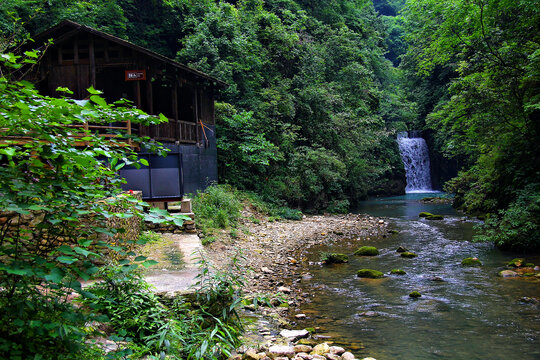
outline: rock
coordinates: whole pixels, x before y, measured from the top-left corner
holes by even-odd
[[[382,219],[377,222],[380,224],[384,224],[384,219],[383,221]]]
[[[268,353],[267,355],[271,358],[275,359],[279,357],[283,357],[292,358],[295,354],[293,347],[290,346],[274,345],[268,349]]]
[[[414,298],[420,298],[422,296],[418,291],[414,291],[410,293],[409,296],[409,297]]]
[[[404,275],[407,273],[403,270],[399,269],[392,269],[390,273],[394,275]]]
[[[308,354],[304,352],[300,352],[302,353],[297,353],[294,359],[299,360],[312,360],[313,358],[313,356]]]
[[[425,219],[428,220],[442,220],[445,218],[441,215],[429,215],[431,216],[426,216]]]
[[[470,266],[468,267],[477,266],[482,266],[482,263],[478,258],[474,257],[470,257],[462,260],[461,265],[464,266]]]
[[[242,360],[242,355],[240,354],[236,354],[231,356],[227,359],[230,360]]]
[[[341,357],[338,355],[332,353],[329,353],[325,354],[326,359],[331,360],[341,360]]]
[[[354,255],[367,256],[374,256],[379,255],[379,252],[377,248],[372,246],[363,246],[361,247],[355,251]]]
[[[312,359],[315,360],[327,360],[325,356],[316,354],[314,355],[312,355]]]
[[[287,357],[278,357],[274,358],[274,360],[289,360],[289,358]]]
[[[297,353],[310,353],[313,349],[313,347],[308,345],[295,345],[293,348],[293,350]]]
[[[503,270],[498,273],[498,276],[503,277],[515,277],[519,276],[517,272],[510,270]]]
[[[446,281],[444,279],[438,276],[433,276],[435,277],[430,278],[430,281],[442,282]]]
[[[522,297],[521,299],[520,297],[520,302],[524,303],[535,304],[537,305],[540,304],[540,299],[532,297]]]
[[[357,271],[357,276],[363,278],[372,278],[377,279],[375,278],[380,278],[384,277],[384,274],[381,272],[376,270],[368,269],[362,269]]]
[[[273,271],[271,270],[267,267],[261,267],[261,271],[264,273],[269,274],[273,274]]]
[[[297,314],[296,313],[295,318],[300,319],[305,319],[306,317],[306,315],[304,314]]]
[[[355,358],[355,357],[352,353],[348,352],[346,352],[342,354],[341,357],[342,360],[354,360]]]
[[[278,292],[281,292],[287,294],[291,293],[291,289],[287,287],[283,286],[282,286],[278,288]]]
[[[289,330],[285,329],[280,332],[281,336],[292,340],[293,341],[298,339],[305,338],[309,336],[309,332],[306,330]]]
[[[378,316],[377,312],[373,311],[365,311],[367,312],[363,312],[358,314],[359,316],[372,317]]]
[[[337,346],[331,346],[329,350],[330,353],[338,355],[343,355],[341,354],[345,353],[345,349],[341,347]]]
[[[363,358],[362,360],[377,360],[375,358],[369,357],[365,357],[367,358]]]
[[[406,252],[410,251],[409,250],[402,246],[399,246],[396,250],[396,252],[401,253]]]
[[[347,255],[339,253],[332,253],[328,254],[324,254],[322,257],[322,261],[327,264],[343,263],[347,263],[349,260]]]
[[[507,263],[507,266],[510,267],[517,268],[522,266],[525,264],[525,260],[522,258],[516,258]]]
[[[406,251],[408,252],[403,252],[401,253],[401,257],[408,258],[413,258],[418,256],[418,255],[412,252]]]
[[[266,357],[266,353],[255,353],[257,352],[253,349],[248,349],[244,354],[242,358],[244,360],[260,360],[265,357]]]
[[[314,346],[318,344],[312,339],[309,339],[303,338],[298,341],[297,344],[301,345],[305,345]]]
[[[313,355],[325,355],[325,354],[329,353],[330,349],[329,345],[327,343],[323,343],[315,346],[310,354]]]
[[[420,212],[418,216],[420,217],[424,217],[424,218],[429,216],[433,216],[434,215],[428,212]]]

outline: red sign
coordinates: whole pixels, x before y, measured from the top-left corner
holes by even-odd
[[[133,81],[146,80],[146,70],[126,70],[125,73],[125,81]]]

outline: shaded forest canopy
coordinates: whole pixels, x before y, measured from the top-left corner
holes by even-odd
[[[219,144],[220,180],[244,189],[256,191],[267,199],[311,210],[346,211],[356,202],[370,195],[399,194],[404,190],[404,172],[394,139],[398,131],[421,129],[430,143],[433,155],[443,168],[451,162],[462,171],[446,187],[456,194],[456,204],[470,213],[488,214],[484,234],[499,245],[517,248],[539,248],[540,186],[538,161],[540,52],[539,47],[539,0],[452,0],[446,1],[424,0],[240,0],[236,1],[148,0],[37,1],[7,0],[0,4],[1,49],[5,50],[13,42],[46,29],[64,19],[70,19],[126,39],[207,73],[230,84],[216,106]],[[439,180],[446,181],[453,174],[441,171]]]

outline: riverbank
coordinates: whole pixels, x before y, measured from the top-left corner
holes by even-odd
[[[287,220],[274,221],[250,208],[244,208],[236,231],[222,231],[214,242],[206,246],[206,255],[216,267],[225,266],[231,258],[241,253],[243,276],[246,286],[244,290],[245,304],[242,316],[246,325],[245,344],[238,352],[246,359],[260,359],[266,356],[279,357],[275,351],[284,351],[281,357],[285,356],[306,359],[318,358],[306,353],[313,351],[327,359],[339,358],[354,359],[353,355],[341,348],[328,346],[322,344],[335,345],[340,344],[339,339],[334,339],[318,334],[316,328],[303,331],[302,336],[284,337],[283,329],[305,330],[296,324],[296,319],[301,320],[306,316],[297,310],[302,303],[309,302],[317,294],[313,291],[300,290],[301,281],[312,276],[306,269],[311,263],[301,254],[304,250],[313,246],[330,245],[335,242],[348,241],[359,246],[375,243],[377,238],[386,237],[389,233],[386,220],[366,215],[351,214],[341,215],[306,215],[299,221]]]

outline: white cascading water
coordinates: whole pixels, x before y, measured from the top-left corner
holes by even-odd
[[[409,139],[407,132],[402,132],[398,134],[397,140],[402,160],[405,168],[407,184],[405,189],[406,193],[410,193],[433,192],[432,188],[430,172],[430,163],[428,149],[426,141],[420,137],[415,137],[414,133],[412,133],[413,137]]]

